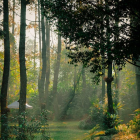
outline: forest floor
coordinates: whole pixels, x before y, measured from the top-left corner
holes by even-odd
[[[137,136],[138,133],[140,134],[140,130],[136,133],[132,133],[131,129],[133,128],[129,127],[129,129],[126,124],[121,124],[118,128],[119,132],[118,133],[114,135],[110,135],[106,136],[105,133],[106,132],[99,129],[91,133],[91,130],[82,130],[78,128],[79,122],[80,121],[72,121],[60,122],[50,121],[49,120],[48,125],[45,125],[41,127],[41,130],[43,130],[43,127],[45,128],[44,134],[51,137],[51,140],[90,140],[92,136],[96,136],[94,138],[94,140],[129,140],[140,140]],[[28,138],[28,140],[41,140],[42,138],[42,131],[40,131],[40,133],[32,133]],[[10,140],[15,140],[16,135],[11,134],[11,136]],[[10,127],[11,126],[16,125],[18,128],[18,125],[11,123]],[[45,140],[44,138],[43,140]]]
[[[106,140],[140,140],[140,138],[138,138],[136,133],[132,133],[131,130],[131,128],[127,128],[126,124],[122,124],[117,128],[119,132],[117,134],[111,135],[107,135],[109,136],[104,135],[105,133],[105,131],[100,130],[100,129],[91,133],[92,130],[82,130],[78,128],[79,122],[80,121],[68,121],[66,122],[49,122],[49,132],[48,130],[50,137],[54,140],[90,140],[91,136],[93,135],[95,136],[94,140],[101,140],[99,139]]]
[[[90,130],[80,130],[78,127],[79,122],[77,121],[70,121],[68,122],[49,122],[49,127],[50,137],[55,140],[82,140],[88,135],[89,131]]]

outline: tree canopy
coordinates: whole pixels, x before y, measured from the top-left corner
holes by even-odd
[[[139,46],[140,42],[139,29],[140,23],[140,11],[138,6],[139,2],[138,0],[130,1],[132,0],[125,1],[127,0],[109,0],[111,1],[105,0],[106,1],[98,0],[92,0],[94,1],[86,0],[75,1],[67,0],[55,0],[51,1],[49,0],[45,0],[44,5],[44,13],[47,18],[57,21],[56,25],[59,32],[67,41],[67,43],[74,43],[76,47],[69,47],[70,51],[71,52],[67,55],[72,59],[71,63],[75,63],[82,62],[86,66],[92,66],[91,71],[96,73],[98,75],[102,75],[101,71],[103,67],[107,68],[110,61],[115,60],[116,65],[124,66],[127,61],[131,61],[134,65],[139,58],[140,50]],[[101,57],[105,58],[103,64]]]

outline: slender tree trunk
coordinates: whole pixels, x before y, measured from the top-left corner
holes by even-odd
[[[102,73],[103,71],[102,80],[102,101],[104,104],[105,92],[105,83],[104,79],[105,75],[105,68],[103,68]],[[103,59],[103,61],[104,61],[104,60]]]
[[[85,69],[86,68],[82,67],[82,95],[80,99],[81,101],[81,107],[82,107],[84,112],[87,112],[87,110],[85,109],[87,102],[86,98],[87,99],[86,83],[86,80]]]
[[[138,67],[135,68],[136,74],[136,80],[137,90],[138,104],[138,108],[140,108],[140,68]],[[137,66],[138,64],[140,67],[140,62],[137,62]],[[140,59],[138,60],[140,61]]]
[[[74,93],[75,95],[76,87],[76,83],[77,85],[76,79],[77,75],[76,70],[76,66],[74,66]]]
[[[35,34],[34,41],[34,81],[36,78],[35,79],[36,76],[35,70],[36,68],[35,59],[36,47],[36,26],[34,29]],[[35,6],[35,26],[36,24],[36,12],[37,14],[36,4]]]
[[[13,0],[13,18],[12,29],[12,33],[14,37],[15,24],[15,0]],[[12,49],[12,54],[15,54],[16,52],[16,46],[15,42],[11,43],[13,44]]]
[[[38,20],[39,26],[38,24],[39,28],[38,26],[39,30],[39,59],[40,65],[39,70],[38,83],[38,92],[40,88],[41,72],[42,62],[41,57],[42,59],[41,50],[41,28],[40,21],[41,23],[40,18],[40,0],[38,0]],[[40,103],[40,97],[39,99],[39,105]]]
[[[109,64],[108,69],[108,77],[107,86],[107,90],[108,104],[108,111],[110,114],[114,114],[113,105],[112,93],[111,89],[112,77],[112,64],[113,63]]]
[[[47,61],[46,68],[47,66],[46,71],[46,77],[45,92],[45,96],[47,108],[48,106],[49,99],[48,101],[49,94],[49,90],[50,78],[50,26],[47,20],[46,21],[46,38],[47,52],[47,58],[46,63]]]
[[[115,92],[115,101],[114,102],[115,106],[117,106],[119,101],[119,70],[116,70],[115,65],[113,62],[113,67],[115,74],[115,89],[116,87]]]
[[[13,0],[13,18],[12,31],[13,36],[14,35],[15,23],[14,25],[15,15],[15,0]]]
[[[85,72],[85,68],[83,66],[82,71],[82,81],[83,79],[82,88],[82,92],[85,93],[86,93],[86,79]]]
[[[58,35],[58,45],[57,60],[55,66],[54,74],[53,87],[53,94],[54,100],[53,104],[54,108],[55,119],[57,119],[59,114],[59,111],[57,97],[57,87],[58,81],[59,69],[60,65],[61,53],[61,37],[62,36]]]
[[[40,61],[40,69],[42,64],[41,63],[41,32],[40,27],[41,29],[40,20],[40,4],[39,6],[40,0],[38,0],[38,15],[39,29],[39,47]]]
[[[115,102],[114,102],[116,106],[118,105],[119,97],[119,70],[116,70],[115,67],[115,63],[113,63],[114,65],[114,69],[116,76],[116,89],[115,98]],[[116,16],[115,20],[116,32],[115,39],[115,43],[116,45],[119,39],[119,28],[118,30],[119,26],[119,9],[117,9],[115,13],[115,18]],[[115,4],[116,6],[117,8],[118,6],[119,0],[116,0]]]
[[[101,96],[102,100],[102,105],[104,103],[105,93],[105,83],[104,79],[105,75],[105,70],[104,66],[105,68],[104,63],[105,59],[104,61],[105,54],[103,52],[102,57],[102,68],[103,66],[102,73],[103,73],[102,78],[102,98]],[[103,32],[104,28],[102,24],[101,33],[101,37],[100,42],[102,46],[104,44],[103,40],[104,38],[103,34],[105,34]],[[99,4],[103,4],[103,1],[101,0],[99,0]],[[104,17],[102,14],[101,16],[102,22]],[[102,23],[103,25],[103,22]]]
[[[20,69],[20,92],[19,109],[19,116],[20,114],[19,121],[19,135],[20,139],[25,140],[25,112],[26,108],[25,106],[26,102],[26,98],[27,82],[26,69],[25,60],[26,62],[25,57],[25,44],[26,28],[26,2],[25,0],[21,0],[21,15],[20,32],[20,36],[19,49],[19,53]]]
[[[8,128],[7,130],[8,122],[8,117],[7,100],[8,84],[9,75],[10,65],[10,50],[9,33],[9,15],[8,4],[8,0],[4,0],[3,3],[3,8],[4,14],[3,12],[4,20],[3,24],[4,36],[4,63],[3,76],[2,80],[1,95],[1,137],[3,140],[7,140],[8,138]]]
[[[110,30],[109,21],[109,17],[110,16],[106,15],[106,22],[107,30],[106,34],[107,42],[107,46],[110,46],[108,50],[109,54],[108,52],[108,71],[107,86],[107,90],[108,104],[108,111],[110,114],[114,114],[113,105],[112,93],[111,88],[111,84],[113,80],[112,77],[112,61],[110,61],[111,54],[111,50],[110,35]],[[109,9],[108,0],[105,0],[106,5],[106,9],[108,12]]]
[[[59,119],[60,120],[64,120],[66,118],[67,112],[70,107],[70,105],[73,100],[75,96],[76,88],[79,83],[80,79],[83,69],[82,70],[81,72],[79,71],[80,74],[77,78],[76,67],[74,67],[74,89],[72,90],[70,90],[70,96],[68,98],[68,102],[66,102],[63,106],[63,108],[60,114]]]
[[[44,105],[45,107],[44,101],[45,103],[44,99],[44,95],[45,89],[44,90],[45,86],[45,81],[46,67],[46,52],[45,37],[45,29],[44,18],[43,14],[41,16],[41,20],[42,34],[42,64],[41,77],[39,81],[40,81],[39,84],[39,97],[40,101],[41,111],[45,108]],[[41,14],[42,12],[43,13],[44,7],[44,6],[42,3],[41,8]],[[43,0],[40,2],[43,3],[43,2]]]

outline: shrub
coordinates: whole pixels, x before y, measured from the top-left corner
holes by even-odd
[[[104,129],[109,129],[114,128],[114,127],[119,125],[120,124],[119,117],[119,116],[115,114],[111,114],[107,112],[106,112],[103,118],[103,124],[102,125]]]
[[[132,120],[128,123],[128,127],[131,127],[132,131],[132,133],[137,133],[137,135],[140,139],[140,109],[136,109],[138,110],[135,110],[135,114],[133,120]]]
[[[91,129],[97,125],[98,124],[102,124],[103,120],[103,110],[100,104],[93,103],[95,104],[92,105],[94,106],[90,108],[90,115],[84,120],[80,121],[79,126],[80,129]]]

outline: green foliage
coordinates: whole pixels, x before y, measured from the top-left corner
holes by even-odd
[[[132,131],[132,133],[137,133],[137,134],[140,139],[140,130],[139,132],[140,128],[140,109],[136,109],[138,110],[135,110],[135,114],[133,120],[132,120],[128,123],[128,127],[131,127]]]
[[[101,124],[100,125],[103,123],[103,109],[101,104],[97,103],[93,103],[93,105],[90,109],[90,115],[86,119],[81,121],[79,124],[79,128],[82,129],[91,129],[97,125],[97,124]]]
[[[114,127],[109,129],[108,128],[105,132],[105,135],[113,135],[118,133],[119,131]]]
[[[120,81],[119,97],[119,101],[122,106],[123,104],[123,109],[119,110],[120,115],[121,113],[120,119],[125,121],[124,122],[124,123],[128,123],[129,121],[133,119],[133,116],[128,114],[132,114],[132,112],[138,108],[138,101],[136,82],[135,67],[132,65],[127,63],[125,68],[121,71],[120,72],[120,79],[119,83]]]
[[[49,127],[48,122],[45,117],[44,113],[42,113],[40,114],[42,121],[37,120],[35,116],[33,116],[33,115],[29,117],[30,116],[26,113],[25,113],[28,118],[28,119],[26,118],[24,123],[26,124],[25,127],[26,137],[23,138],[26,140],[30,140],[39,139],[37,138],[44,140],[50,140]],[[19,128],[22,128],[23,127],[22,123],[19,127],[18,124],[17,126],[18,122],[20,116],[16,115],[14,117],[10,118],[8,124],[10,125],[7,127],[9,134],[9,139],[11,140],[15,140],[15,139],[19,140],[20,136],[18,135],[23,135],[19,133]],[[38,136],[39,134],[40,138]]]
[[[114,127],[119,125],[120,124],[119,117],[119,116],[115,114],[111,114],[107,112],[106,112],[103,118],[103,128],[105,129],[109,129],[114,128]]]
[[[67,55],[71,58],[70,64],[81,63],[86,67],[91,67],[91,72],[96,72],[95,79],[98,83],[99,78],[97,78],[103,74],[100,73],[102,69],[102,61],[101,57],[106,53],[104,65],[106,69],[111,60],[115,60],[116,65],[124,66],[126,63],[126,59],[129,59],[135,63],[139,56],[138,52],[140,52],[139,44],[140,44],[139,27],[140,19],[139,17],[140,13],[139,9],[137,5],[139,5],[139,1],[135,0],[133,2],[130,0],[115,1],[113,0],[109,1],[99,2],[81,0],[80,2],[68,0],[55,0],[51,1],[49,0],[45,0],[44,4],[45,6],[44,15],[50,20],[54,20],[59,22],[55,22],[58,30],[65,39],[67,39],[67,43],[75,42],[75,47],[67,47],[71,52]],[[87,48],[84,51],[80,48],[85,48],[83,47]],[[131,46],[135,46],[135,50],[133,47]],[[126,21],[130,21],[130,23]]]

